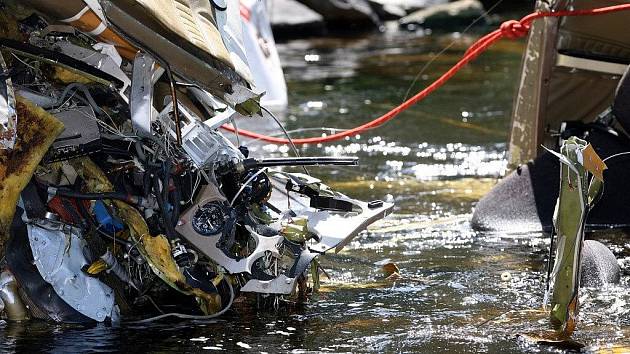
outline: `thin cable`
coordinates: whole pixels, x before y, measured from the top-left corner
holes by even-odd
[[[194,185],[195,186],[191,185],[191,194],[190,199],[186,202],[189,203],[193,203],[193,200],[198,187],[201,181],[201,173],[199,172],[197,172],[196,177],[194,184]]]
[[[296,157],[300,157],[299,150],[298,152],[297,148],[293,142],[293,139],[292,139],[282,123],[280,121],[272,112],[265,107],[261,106],[261,108],[264,112],[268,113],[271,117],[276,123],[282,131],[290,145]]]
[[[601,187],[602,189],[594,199],[595,200],[592,202],[592,206],[598,202],[602,199],[605,192],[606,191],[604,183],[602,183]],[[627,152],[621,152],[607,157],[602,160],[604,163],[609,160],[618,157],[626,155],[630,155],[630,151],[625,151]],[[589,183],[589,187],[592,182],[594,177],[591,177],[591,179]]]
[[[628,152],[623,152],[615,154],[612,155],[602,160],[602,162],[605,162],[610,159],[625,155],[630,155],[630,151],[626,151]]]
[[[296,157],[300,157],[299,151],[298,150],[289,134],[282,123],[280,121],[272,112],[265,107],[260,106],[262,107],[261,108],[264,112],[268,113],[281,129],[290,145]],[[306,168],[305,166],[301,166],[306,174],[310,176],[310,174]],[[235,128],[236,130],[236,126],[234,126]]]
[[[424,72],[439,58],[447,51],[458,42],[454,39],[449,45],[444,48],[436,55],[431,58],[421,69],[415,77],[412,82],[409,86],[402,101],[406,101],[409,96],[410,91]],[[500,0],[497,2],[468,25],[460,34],[465,34],[475,25],[484,18],[488,16],[491,11],[492,11],[505,0]]]
[[[336,128],[326,127],[312,127],[308,128],[300,128],[286,131],[290,134],[297,133],[299,133],[309,131],[327,131],[331,133],[340,132],[346,131],[347,129]],[[255,139],[251,139],[244,143],[245,145],[262,140],[259,138]],[[285,134],[281,132],[282,133],[269,134],[269,136],[273,137],[277,137]]]
[[[181,146],[182,142],[181,127],[180,123],[181,123],[180,119],[177,95],[175,84],[175,80],[173,75],[169,64],[163,61],[162,65],[163,64],[169,81],[170,89],[173,105],[173,114],[175,122],[176,137],[177,145]]]
[[[220,311],[214,314],[210,315],[193,315],[178,313],[168,313],[145,319],[131,322],[125,322],[128,324],[141,324],[153,322],[164,318],[171,317],[175,317],[183,319],[204,320],[213,319],[219,317],[229,310],[233,302],[235,296],[233,288],[229,280],[225,280],[230,290],[230,300],[226,307]]]
[[[230,206],[233,206],[234,202],[243,191],[245,187],[255,179],[255,178],[266,170],[266,168],[263,168],[258,171],[246,180],[246,181],[241,187],[230,202]]]

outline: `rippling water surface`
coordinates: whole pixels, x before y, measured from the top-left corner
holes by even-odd
[[[0,350],[60,352],[135,350],[163,352],[220,351],[273,352],[490,352],[494,353],[562,351],[556,348],[534,345],[518,338],[517,334],[547,327],[546,315],[540,311],[544,286],[544,263],[549,245],[547,236],[535,233],[485,234],[474,232],[468,222],[476,201],[504,174],[510,112],[523,43],[503,41],[451,80],[444,88],[385,126],[332,145],[304,147],[302,154],[358,155],[361,167],[312,171],[346,194],[366,199],[393,198],[397,204],[395,213],[356,238],[342,253],[323,257],[322,264],[329,276],[319,293],[304,307],[272,313],[238,307],[218,322],[165,322],[143,327],[108,328],[100,325],[89,329],[66,326],[1,324],[0,329]],[[289,86],[290,108],[281,114],[289,130],[310,129],[294,132],[293,136],[321,134],[317,127],[348,128],[376,117],[402,101],[418,72],[440,49],[455,43],[420,76],[410,92],[417,91],[453,64],[475,37],[452,34],[426,36],[393,31],[354,39],[329,38],[293,41],[279,46]],[[629,344],[630,316],[628,277],[623,275],[621,285],[604,289],[586,289],[582,294],[583,309],[575,338],[590,351],[617,349]],[[625,265],[627,248],[622,237],[609,235],[598,237],[611,246]],[[384,281],[380,263],[396,262],[403,278],[395,282]],[[250,143],[254,154],[288,154],[288,148]],[[277,133],[269,122],[251,121],[241,123],[269,133]]]

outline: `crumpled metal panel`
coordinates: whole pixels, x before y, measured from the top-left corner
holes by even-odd
[[[103,53],[76,45],[68,41],[58,41],[50,46],[50,49],[60,52],[78,60],[80,60],[120,80],[123,84],[123,85],[119,92],[124,92],[131,83],[129,78],[111,56]]]
[[[79,230],[64,224],[43,221],[39,224],[27,224],[29,241],[36,267],[46,282],[52,285],[56,293],[69,305],[82,314],[99,322],[103,322],[108,317],[115,322],[119,320],[119,311],[116,304],[113,290],[95,278],[87,276],[81,269],[84,265],[88,264],[85,254],[89,254],[85,240],[80,237]]]
[[[364,230],[371,224],[389,214],[393,209],[394,203],[384,202],[380,207],[370,208],[368,203],[348,197],[340,193],[331,191],[336,198],[349,203],[353,204],[353,211],[348,213],[320,210],[310,207],[306,200],[294,199],[296,194],[292,192],[290,206],[287,202],[286,189],[282,188],[290,179],[295,183],[307,184],[315,186],[320,185],[316,188],[328,188],[318,179],[301,173],[288,173],[276,171],[272,178],[272,184],[274,184],[274,191],[270,202],[281,209],[288,207],[299,217],[304,217],[308,219],[307,226],[309,231],[317,236],[320,241],[307,247],[312,251],[322,253],[334,249],[337,253],[346,245],[360,232]],[[275,202],[284,200],[284,204]]]
[[[135,0],[140,4],[166,27],[197,47],[235,68],[236,72],[248,82],[252,84],[252,75],[249,69],[242,37],[242,25],[240,19],[239,0],[216,0],[212,1],[204,0]]]
[[[208,10],[203,13],[207,16],[200,16],[193,11],[192,7],[188,0],[136,0],[145,10],[153,16],[166,27],[191,43],[197,47],[231,65],[230,53],[223,43],[220,33],[217,28],[210,3],[206,0],[204,5],[198,5],[198,8],[202,6]]]
[[[252,279],[247,282],[239,291],[246,292],[250,292],[266,294],[290,294],[294,291],[296,284],[296,278],[292,278],[288,277],[284,274],[282,274],[277,277],[271,280],[264,280]]]
[[[223,42],[229,53],[230,60],[236,71],[249,83],[253,83],[253,77],[250,70],[244,45],[242,22],[240,16],[239,0],[193,0],[188,0],[190,7],[196,18],[202,28],[213,26],[212,18],[216,18],[216,25],[221,35]],[[215,2],[216,6],[209,5],[211,1]],[[214,7],[214,17],[212,12]]]
[[[156,57],[160,65],[167,65],[172,69],[173,73],[191,84],[198,86],[243,114],[248,115],[256,114],[261,111],[259,103],[261,97],[248,89],[249,83],[238,73],[234,70],[233,66],[219,57],[211,54],[187,40],[182,40],[182,36],[168,27],[163,23],[158,21],[139,4],[134,0],[102,0],[101,4],[107,18],[108,26],[131,43]],[[218,43],[223,47],[223,42]]]

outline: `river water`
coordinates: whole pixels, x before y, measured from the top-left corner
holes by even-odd
[[[541,311],[549,236],[524,230],[498,234],[474,232],[468,223],[476,201],[504,174],[510,113],[524,43],[503,41],[462,71],[442,89],[383,127],[332,145],[304,147],[301,152],[306,155],[358,155],[362,161],[360,167],[311,170],[341,192],[364,199],[393,199],[397,205],[394,214],[361,234],[339,254],[323,256],[322,265],[330,278],[323,277],[322,290],[301,308],[258,311],[240,305],[216,322],[185,321],[156,323],[148,326],[112,328],[100,326],[89,328],[34,323],[0,325],[0,351],[51,352],[145,351],[158,352],[236,351],[251,352],[481,352],[497,353],[554,352],[566,349],[534,344],[517,335],[547,328],[546,314]],[[418,91],[454,63],[477,35],[427,34],[389,31],[356,38],[328,38],[292,41],[278,45],[289,86],[290,108],[281,115],[289,130],[320,127],[349,128],[376,117],[402,101],[415,77],[419,76],[410,93]],[[582,311],[574,339],[586,346],[586,351],[622,352],[630,331],[628,277],[624,274],[621,285],[602,289],[585,289],[581,295]],[[627,253],[625,241],[616,235],[601,235],[597,238],[611,246],[623,264]],[[395,262],[403,278],[393,282],[384,280],[381,263]],[[252,154],[287,154],[287,148],[251,143]],[[420,69],[444,47],[451,46],[420,75]],[[294,136],[320,135],[321,130],[293,131]],[[266,132],[274,132],[272,124],[253,123]]]

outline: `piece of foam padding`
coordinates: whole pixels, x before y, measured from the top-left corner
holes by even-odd
[[[3,251],[15,210],[21,192],[28,183],[46,152],[58,135],[63,131],[64,127],[62,123],[52,115],[28,101],[18,96],[16,100],[16,109],[18,117],[16,144],[12,150],[0,149],[0,206],[0,254]]]

